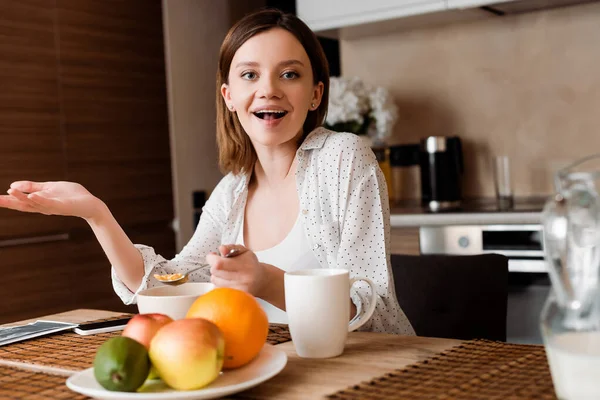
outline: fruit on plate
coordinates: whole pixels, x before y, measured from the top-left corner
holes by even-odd
[[[255,358],[265,344],[268,333],[268,319],[266,314],[255,298],[250,294],[240,290],[229,288],[216,288],[200,297],[192,304],[187,313],[186,318],[204,318],[216,324],[223,333],[225,340],[225,353],[224,368],[235,368],[243,366]]]
[[[94,375],[99,384],[107,390],[114,391],[134,392],[145,382],[150,370],[150,361],[147,349],[137,341],[128,337],[118,336],[109,339],[100,346],[97,350],[93,364],[94,370]]]
[[[158,313],[153,313],[149,314],[137,314],[128,322],[121,335],[124,336],[129,337],[139,342],[148,349],[151,341],[160,328],[173,321],[171,318],[166,315]]]
[[[174,320],[165,314],[155,313],[149,313],[147,314],[137,314],[129,321],[122,333],[122,336],[126,336],[138,341],[148,349],[150,345],[151,340],[161,327],[173,321]],[[159,376],[155,368],[152,366],[147,379],[157,379]]]
[[[223,364],[225,345],[224,337],[216,325],[207,320],[197,318],[178,320],[166,325],[160,329],[151,341],[149,354],[152,364],[163,381],[169,386],[178,390],[194,390],[204,387],[216,379],[220,374]]]

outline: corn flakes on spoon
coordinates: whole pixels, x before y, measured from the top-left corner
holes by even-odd
[[[153,274],[154,278],[163,284],[176,286],[184,283],[189,280],[189,274],[197,270],[208,267],[210,264],[201,264],[201,265],[188,271],[185,273],[178,273],[159,275],[161,274]],[[234,248],[229,251],[224,257],[228,258],[233,257],[241,253],[239,249]]]

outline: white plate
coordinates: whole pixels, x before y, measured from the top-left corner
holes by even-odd
[[[142,387],[142,392],[125,392],[109,391],[100,386],[93,375],[93,368],[86,369],[68,378],[66,384],[71,390],[93,398],[104,400],[124,400],[128,399],[143,400],[157,400],[212,399],[236,393],[253,387],[277,375],[285,366],[287,362],[287,356],[285,352],[267,343],[256,358],[251,362],[243,367],[232,370],[226,370],[211,384],[199,390],[187,391],[177,391],[168,387],[159,380],[152,381]]]

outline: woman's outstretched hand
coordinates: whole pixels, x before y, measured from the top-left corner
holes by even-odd
[[[18,181],[11,184],[7,195],[0,195],[0,207],[26,212],[35,212],[50,215],[74,216],[83,218],[87,220],[92,219],[97,214],[101,204],[100,200],[94,196],[80,184],[69,182],[42,182]]]

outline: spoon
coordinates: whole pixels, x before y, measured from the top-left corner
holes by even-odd
[[[185,273],[177,273],[161,275],[157,274],[153,275],[155,279],[164,284],[176,286],[184,283],[189,280],[189,274],[195,271],[209,266],[209,264],[201,264],[201,265],[188,271]],[[223,256],[226,258],[234,257],[242,252],[238,249],[231,249],[228,253]]]

